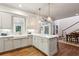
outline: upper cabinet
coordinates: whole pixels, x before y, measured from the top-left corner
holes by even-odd
[[[0,12],[0,29],[11,29],[12,27],[12,25],[11,22],[12,24],[11,19],[11,14],[3,12]]]

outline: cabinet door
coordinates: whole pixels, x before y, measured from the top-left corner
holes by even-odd
[[[4,50],[4,40],[0,38],[0,52],[3,52]]]
[[[28,45],[32,45],[32,38],[30,37],[26,40],[28,40]]]
[[[33,38],[33,45],[35,46],[36,45],[35,41],[36,37],[34,35]]]
[[[4,39],[5,41],[4,40],[5,44],[5,51],[12,50],[13,48],[13,40],[12,40],[8,38]]]
[[[21,39],[21,47],[24,47],[28,45],[27,39],[25,38],[23,39]]]
[[[11,19],[11,15],[7,13],[1,13],[2,26],[3,29],[11,29],[12,28]]]
[[[36,40],[36,36],[33,36],[33,44],[36,48],[36,43],[37,45]]]
[[[38,49],[38,39],[36,35],[35,40],[35,45]]]
[[[41,47],[41,37],[37,36],[36,42],[37,44],[37,48],[40,49]]]
[[[38,41],[39,45],[39,49],[42,50],[43,48],[42,49],[43,44],[42,46],[43,43],[42,40],[43,40],[40,36]]]
[[[14,39],[14,48],[17,49],[15,48],[20,48],[21,46],[21,40],[19,39]]]

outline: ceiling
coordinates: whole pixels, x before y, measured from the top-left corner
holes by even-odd
[[[79,13],[79,3],[51,3],[50,6],[50,16],[54,19],[60,19],[73,16],[76,16],[74,15]],[[28,12],[32,13],[37,14],[39,13],[38,9],[41,8],[40,12],[40,16],[41,15],[46,17],[49,16],[49,8],[48,3],[0,3],[0,5],[6,6],[9,7],[18,9]],[[20,4],[22,4],[22,7],[21,8],[17,6]]]
[[[52,16],[56,17],[54,18],[57,19],[62,19],[63,18],[75,16],[77,14],[79,14],[79,3],[54,3],[53,6],[53,12],[52,10],[53,14]]]

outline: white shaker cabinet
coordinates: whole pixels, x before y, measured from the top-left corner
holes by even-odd
[[[19,39],[13,39],[14,49],[22,47],[21,46],[21,40]]]
[[[33,43],[33,45],[42,51],[47,54],[49,50],[49,40],[45,38],[38,36],[34,36]]]
[[[12,27],[11,14],[2,12],[0,12],[0,15],[1,19],[0,18],[1,24],[1,28],[6,29],[11,29]]]
[[[0,39],[0,52],[3,52],[4,50],[4,41],[1,37]]]
[[[28,45],[27,43],[29,42],[27,40],[29,39],[24,38],[22,39],[21,40],[21,47],[24,47]]]
[[[38,41],[37,43],[37,37],[35,36],[33,36],[33,44],[36,48],[37,46]]]
[[[4,47],[5,51],[8,51],[13,49],[13,40],[9,38],[5,38],[7,39],[4,39],[5,49]]]
[[[32,38],[34,37],[32,35],[28,35],[26,39],[27,39],[27,43],[28,45],[32,45],[33,41]]]
[[[41,37],[37,36],[36,42],[37,44],[36,43],[37,47],[37,48],[41,49],[42,47],[42,42]]]
[[[33,45],[35,46],[36,45],[35,41],[36,37],[34,35],[33,38]]]
[[[57,53],[57,39],[59,38],[55,37],[57,38],[53,37],[55,38],[48,38],[36,35],[34,35],[33,38],[33,45],[37,48],[43,52],[47,55],[55,55],[53,54]]]
[[[42,45],[43,47],[42,42],[43,44],[42,39],[42,38],[38,36],[33,36],[33,45],[37,48],[41,50],[42,50]]]
[[[43,40],[40,36],[39,43],[39,49],[42,50],[43,48]]]

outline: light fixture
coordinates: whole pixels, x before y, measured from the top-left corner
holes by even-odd
[[[20,7],[22,7],[22,4],[17,5]]]
[[[49,21],[51,21],[51,17],[49,15],[47,19]]]
[[[38,15],[39,19],[38,23],[41,23],[40,16],[40,12],[41,8],[39,8],[38,10],[39,12],[38,14],[39,16]]]
[[[51,22],[52,20],[50,16],[50,10],[51,6],[50,8],[50,3],[48,3],[48,11],[49,13],[48,14],[47,21]]]

